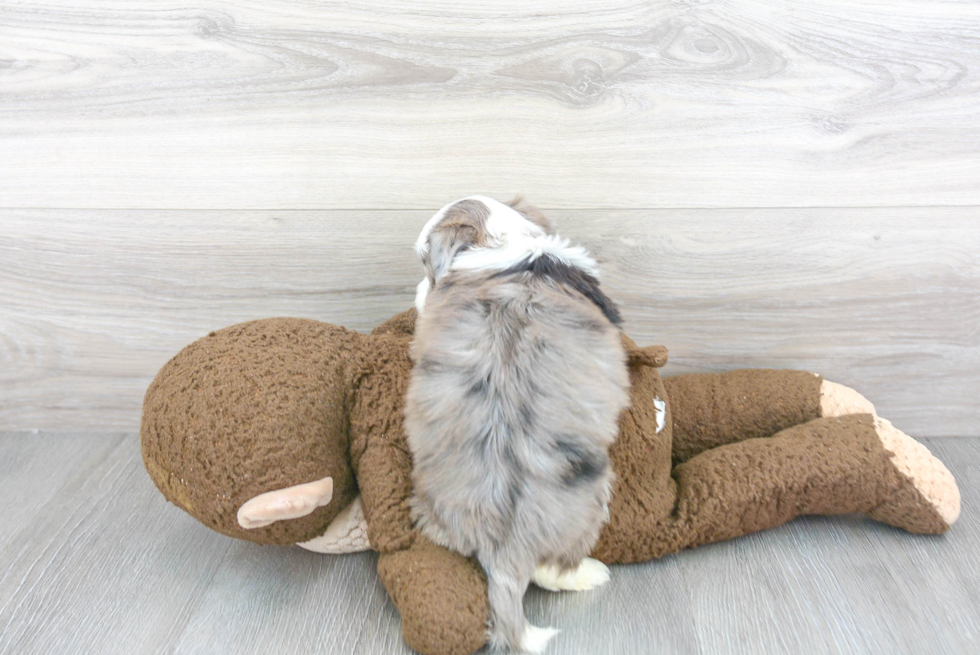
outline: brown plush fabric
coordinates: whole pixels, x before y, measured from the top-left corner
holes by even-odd
[[[896,481],[895,489],[887,499],[868,513],[870,517],[878,521],[918,534],[942,534],[951,528],[934,507],[924,499],[910,479],[899,471],[895,471]]]
[[[141,428],[142,453],[145,467],[165,497],[208,526],[226,535],[259,543],[289,544],[319,536],[340,510],[358,494],[350,466],[346,411],[351,354],[360,335],[328,324],[302,319],[270,319],[240,324],[214,332],[186,347],[163,367],[149,387],[144,402]],[[302,518],[245,531],[237,523],[237,508],[257,494],[325,477],[333,476],[333,501]]]
[[[486,631],[489,612],[486,589],[486,579],[477,562],[437,546],[420,537],[412,548],[380,554],[378,565],[378,573],[393,602],[401,613],[404,639],[412,648],[429,655],[465,655],[481,648],[486,640]]]
[[[413,308],[404,312],[400,313],[389,319],[372,330],[371,335],[387,335],[412,337],[414,333],[414,327],[417,316],[417,311]]]
[[[630,406],[619,418],[620,433],[610,450],[610,457],[616,477],[610,509],[610,519],[602,531],[592,554],[596,558],[608,563],[635,561],[641,559],[644,539],[640,533],[644,526],[649,527],[651,517],[669,515],[673,508],[676,495],[676,484],[671,475],[671,409],[667,407],[662,430],[657,434],[655,398],[667,401],[666,389],[653,363],[666,360],[666,352],[660,359],[650,360],[642,356],[643,352],[628,337],[624,337],[630,372],[631,391]]]
[[[412,365],[408,355],[409,337],[397,335],[381,335],[371,339],[371,348],[363,353],[363,363],[355,384],[349,418],[351,438],[351,460],[359,481],[363,508],[368,524],[370,542],[375,549],[384,552],[403,549],[412,545],[417,535],[413,529],[408,504],[412,490],[411,475],[411,456],[402,425],[404,401]]]
[[[896,489],[896,471],[876,434],[870,414],[819,419],[784,430],[770,438],[749,439],[704,452],[674,469],[679,488],[676,516],[672,522],[677,541],[667,544],[669,550],[731,538],[775,526],[801,515],[814,514],[828,515],[869,511]]]
[[[771,436],[783,429],[820,417],[820,395],[821,377],[807,372],[787,370],[750,369],[733,371],[720,374],[695,374],[672,377],[665,380],[673,414],[673,462],[677,464],[688,460],[703,451],[736,441]]]
[[[644,561],[688,547],[731,538],[772,527],[801,515],[870,512],[873,517],[916,532],[941,532],[948,528],[932,507],[923,502],[909,480],[897,472],[878,437],[870,414],[819,419],[783,430],[772,437],[750,439],[707,450],[673,469],[672,474],[658,476],[656,485],[665,491],[658,509],[650,505],[650,497],[637,493],[636,485],[618,487],[614,516],[593,555],[609,563]],[[621,439],[632,441],[633,421],[625,420]],[[623,474],[632,477],[637,471],[632,466],[623,468]],[[632,462],[632,455],[620,451],[620,457]]]
[[[430,655],[471,653],[485,644],[487,616],[486,581],[477,563],[428,542],[412,529],[408,505],[411,489],[411,457],[402,427],[403,400],[411,368],[408,352],[415,315],[411,310],[362,335],[316,321],[273,319],[232,326],[189,345],[163,368],[147,392],[141,431],[145,467],[166,497],[209,526],[231,536],[263,543],[290,543],[315,538],[359,490],[372,544],[380,553],[377,572],[401,615],[406,642]],[[608,563],[646,560],[697,544],[731,538],[779,524],[799,515],[868,512],[876,519],[919,532],[941,532],[949,528],[892,463],[868,415],[819,418],[819,376],[793,371],[749,371],[661,378],[656,368],[667,361],[666,349],[659,346],[640,348],[624,335],[630,365],[631,405],[620,417],[620,434],[610,453],[616,477],[610,517],[592,554]],[[246,500],[261,493],[328,476],[334,476],[334,500],[309,516],[246,532],[237,526],[236,511]],[[658,432],[658,400],[663,402],[662,426]]]

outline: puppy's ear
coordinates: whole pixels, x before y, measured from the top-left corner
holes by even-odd
[[[480,234],[476,227],[467,223],[454,221],[449,222],[445,221],[433,229],[428,240],[428,255],[427,270],[431,287],[447,273],[456,255],[478,244],[480,238]]]
[[[534,206],[528,203],[522,195],[517,195],[514,199],[507,203],[510,207],[521,214],[544,230],[547,235],[555,235],[555,228],[553,222]]]
[[[453,260],[458,254],[471,248],[485,245],[487,241],[486,228],[486,221],[490,213],[485,204],[474,200],[466,200],[455,204],[448,210],[443,218],[430,232],[427,242],[427,252],[423,257],[423,263],[426,267],[431,287],[448,272]]]

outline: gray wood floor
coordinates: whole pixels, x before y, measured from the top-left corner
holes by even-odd
[[[230,539],[208,530],[163,500],[142,468],[135,434],[42,434],[0,433],[0,500],[7,514],[0,536],[0,653],[14,655],[62,653],[136,654],[151,653],[411,653],[401,640],[398,617],[377,579],[373,553],[325,557],[293,547],[263,547]],[[808,517],[767,532],[683,552],[649,563],[614,567],[611,583],[593,593],[556,595],[532,588],[525,602],[531,619],[563,630],[549,652],[555,655],[578,653],[848,653],[980,653],[980,520],[973,510],[980,502],[980,438],[924,440],[957,476],[963,496],[964,513],[951,532],[941,537],[914,536],[858,517]]]

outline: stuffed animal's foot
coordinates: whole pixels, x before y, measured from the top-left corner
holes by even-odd
[[[586,557],[582,560],[577,567],[564,571],[558,566],[554,564],[543,564],[536,567],[533,577],[534,583],[543,588],[553,591],[583,591],[593,589],[609,581],[610,575],[608,567],[598,560]]]
[[[952,475],[942,462],[932,455],[926,447],[900,431],[886,420],[875,417],[875,428],[884,448],[891,453],[891,461],[898,473],[899,484],[892,496],[868,513],[872,518],[912,532],[928,534],[937,534],[947,531],[960,515],[960,493]]]
[[[315,552],[326,554],[340,554],[358,552],[371,549],[366,521],[361,504],[359,495],[333,519],[324,533],[320,536],[308,541],[297,543],[300,547]]]
[[[841,416],[853,414],[876,414],[873,404],[862,395],[853,389],[837,383],[822,380],[820,390],[820,404],[821,416],[826,417]]]

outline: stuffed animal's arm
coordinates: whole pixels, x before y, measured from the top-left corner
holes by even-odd
[[[401,616],[404,640],[413,648],[426,655],[468,655],[483,647],[487,639],[487,627],[489,614],[486,579],[480,566],[474,561],[428,541],[420,534],[410,548],[380,554],[378,564],[378,575]]]
[[[410,456],[402,447],[405,441],[375,438],[355,459],[365,512],[370,528],[370,542],[380,553],[378,564],[379,577],[401,616],[403,637],[408,644],[425,655],[462,655],[474,652],[485,644],[488,615],[486,581],[478,564],[473,561],[428,541],[413,529],[408,504],[412,489]]]
[[[478,564],[423,538],[413,527],[409,503],[413,492],[411,456],[402,425],[403,404],[410,366],[405,347],[393,337],[389,341],[376,335],[365,370],[370,371],[357,386],[356,401],[350,411],[351,461],[357,480],[372,547],[379,551],[378,574],[402,618],[402,631],[407,644],[427,655],[461,655],[474,652],[485,644],[488,615],[486,581]]]
[[[391,335],[412,336],[414,333],[414,328],[417,315],[416,309],[413,308],[395,315],[372,330],[372,335]]]

